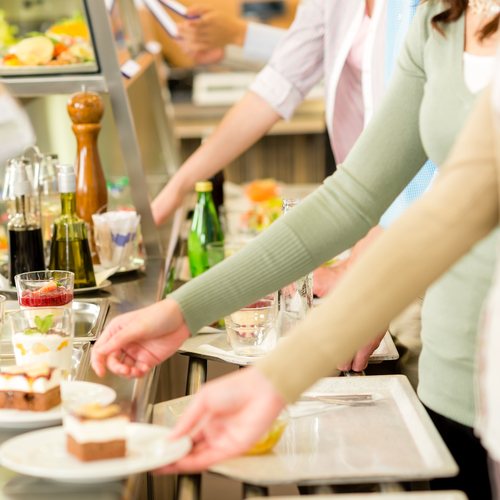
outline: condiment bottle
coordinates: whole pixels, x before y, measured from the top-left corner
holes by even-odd
[[[99,123],[104,113],[104,104],[102,99],[96,92],[84,91],[71,95],[67,106],[70,117],[73,122],[72,130],[75,134],[77,142],[77,154],[75,169],[77,182],[76,199],[78,214],[89,226],[89,240],[93,261],[96,265],[99,261],[93,237],[93,229],[92,214],[106,212],[108,200],[106,183],[98,151],[97,140],[101,127]]]
[[[313,308],[313,272],[280,289],[279,301],[278,331],[280,335],[285,335],[296,326],[296,324]],[[299,203],[300,199],[284,199],[282,207],[283,214],[285,214]]]
[[[55,220],[52,240],[49,266],[49,270],[59,270],[70,271],[75,274],[74,283],[74,289],[96,286],[94,271],[87,234],[86,223],[77,216],[76,189],[76,179],[73,167],[62,165],[59,167],[58,182],[61,195],[61,216]]]
[[[44,153],[40,162],[37,174],[35,178],[38,184],[38,189],[42,234],[45,247],[46,260],[48,263],[50,256],[50,249],[54,222],[61,214],[61,203],[58,188],[57,177],[58,155],[54,153]]]
[[[224,174],[223,169],[209,179],[213,186],[212,196],[217,213],[220,219],[220,208],[224,203],[224,194],[223,190],[224,178]]]
[[[207,252],[207,243],[219,241],[223,241],[223,236],[212,197],[212,182],[197,182],[195,188],[198,193],[198,200],[195,207],[192,221],[191,230],[188,239],[188,254],[191,272],[192,277],[196,277],[206,271],[209,267]]]
[[[14,212],[8,224],[9,268],[9,280],[11,285],[15,286],[14,277],[18,274],[31,271],[45,270],[45,265],[42,234],[38,215],[35,209],[32,183],[29,179],[25,162],[20,160],[11,166],[11,175],[13,176],[12,189],[15,200]]]

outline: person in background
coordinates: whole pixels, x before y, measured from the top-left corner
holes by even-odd
[[[387,66],[392,74],[394,61],[415,10],[410,4],[411,0],[380,0],[354,1],[347,4],[339,1],[312,0],[305,5],[300,5],[294,22],[274,53],[272,59],[259,75],[244,98],[228,113],[215,132],[184,164],[152,204],[153,215],[157,224],[162,224],[182,202],[186,194],[192,190],[196,181],[209,178],[248,148],[281,118],[289,119],[312,86],[324,77],[326,92],[326,120],[335,157],[338,163],[342,162],[376,108],[385,89]],[[385,328],[379,338],[360,351],[353,361],[338,368],[346,371],[350,369],[361,371],[367,366],[369,357],[385,333]],[[333,273],[326,268],[318,270],[314,278],[316,295],[321,296],[336,282]],[[364,241],[359,243],[353,257],[359,254],[383,229],[378,225]],[[210,32],[215,32],[215,22],[210,23],[209,11],[204,26],[211,26]],[[384,17],[386,5],[389,29],[386,37]],[[354,259],[333,271],[345,271]],[[204,47],[215,48],[220,41]]]
[[[206,384],[173,430],[172,439],[187,434],[194,436],[196,445],[192,454],[163,471],[174,472],[204,469],[211,464],[244,451],[254,443],[253,430],[265,428],[276,418],[286,402],[292,402],[318,378],[329,375],[328,357],[332,356],[338,362],[376,333],[379,326],[401,311],[407,304],[500,224],[500,110],[492,113],[489,91],[483,95],[459,137],[433,189],[417,203],[366,252],[343,282],[325,300],[293,333],[293,337],[254,367]],[[500,367],[498,363],[500,348],[500,262],[497,258],[497,270],[485,309],[477,369],[480,383],[480,407],[476,427],[492,461],[490,477],[495,500],[500,500]],[[435,487],[477,490],[469,498],[487,499],[484,487],[484,463],[470,461],[468,471],[462,471],[458,478],[433,481]],[[449,432],[454,435],[454,441],[447,437],[447,442],[454,455],[470,453],[471,443],[477,440],[469,427],[464,433],[457,423]],[[468,485],[464,481],[464,472],[472,476]],[[494,95],[500,99],[500,85]],[[317,353],[326,350],[325,358]],[[313,366],[312,359],[323,367]],[[356,314],[362,308],[364,315]],[[497,256],[500,252],[497,241]],[[252,390],[258,385],[259,391]]]
[[[490,8],[477,8],[478,0],[468,7],[460,0],[429,0],[419,6],[398,61],[397,69],[381,105],[352,150],[333,176],[329,177],[321,187],[239,252],[177,290],[165,300],[142,310],[114,318],[92,350],[92,364],[99,376],[104,374],[106,364],[112,372],[128,377],[141,376],[152,366],[171,356],[190,334],[196,334],[201,327],[252,302],[306,274],[326,260],[334,252],[339,253],[361,238],[378,220],[430,156],[439,166],[443,163],[480,92],[490,81],[494,66],[494,54],[498,39],[498,19]],[[478,243],[427,291],[422,312],[422,332],[423,348],[419,364],[419,396],[462,470],[456,485],[468,493],[470,500],[490,498],[485,451],[471,431],[476,416],[475,399],[474,364],[477,327],[482,304],[491,283],[498,230],[488,233],[480,223],[476,229]],[[293,364],[322,377],[321,365],[352,355],[350,348],[335,355],[320,342],[313,345],[311,357],[304,356],[299,346],[300,360]],[[296,370],[272,382],[281,396],[281,404],[296,397],[294,386],[310,385],[314,379],[304,380],[302,370]],[[349,299],[363,304],[362,322],[379,304],[379,299],[388,295],[394,282],[388,279],[386,284],[366,295],[350,294]],[[442,245],[442,233],[433,233],[434,218],[425,219],[434,237],[427,252],[431,257]],[[419,273],[410,274],[421,292],[425,288]],[[347,327],[350,319],[342,317],[344,323],[335,323],[334,334]],[[372,261],[371,276],[381,278],[379,265]],[[462,242],[453,241],[457,249],[470,250]],[[403,251],[412,249],[413,238],[408,238]],[[311,342],[312,328],[301,342]],[[277,361],[272,354],[260,362],[261,371],[268,358]],[[328,337],[332,330],[316,335]],[[282,349],[295,343],[285,342]],[[203,446],[194,450],[201,453]]]
[[[18,156],[26,146],[32,145],[36,143],[36,137],[30,120],[26,112],[17,101],[1,83],[0,86],[0,165],[4,166],[7,159]]]
[[[201,16],[196,19],[184,20],[178,24],[180,40],[179,44],[188,55],[201,64],[217,62],[224,57],[224,47],[229,44],[233,44],[243,48],[243,58],[252,61],[268,62],[278,44],[285,36],[287,30],[259,23],[245,21],[236,16],[230,15],[221,10],[199,5],[195,5],[188,8],[187,16]]]
[[[378,225],[374,230],[370,231],[368,236],[355,245],[349,257],[331,267],[323,266],[317,269],[314,274],[315,294],[321,297],[327,294],[338,282],[371,244],[417,200],[429,189],[438,172],[436,166],[429,159],[425,165],[393,203],[382,217]],[[423,297],[418,297],[410,306],[391,322],[388,329],[395,341],[400,357],[396,364],[398,371],[408,377],[415,390],[418,385],[418,361],[422,347],[420,335],[421,325],[421,312],[423,301]],[[418,6],[418,0],[387,0],[387,9],[385,51],[385,83],[387,88],[391,81],[402,46]]]

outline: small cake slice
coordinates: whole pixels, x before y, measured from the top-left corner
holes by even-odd
[[[103,407],[97,404],[81,406],[64,417],[64,427],[67,438],[67,451],[83,461],[88,461],[126,457],[126,437],[129,418],[121,412],[120,406],[115,404]]]
[[[0,372],[0,408],[7,409],[13,409],[25,411],[46,411],[60,404],[61,402],[60,390],[61,372],[59,368],[50,368],[47,363],[40,362],[27,365],[4,367]]]

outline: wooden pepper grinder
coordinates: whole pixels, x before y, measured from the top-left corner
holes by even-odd
[[[72,129],[75,134],[77,142],[77,155],[75,167],[76,179],[76,202],[78,215],[87,223],[88,233],[88,238],[94,264],[98,264],[99,260],[94,239],[92,214],[106,212],[108,202],[106,181],[104,175],[98,151],[97,140],[101,127],[100,123],[104,110],[104,102],[99,94],[82,89],[82,92],[75,93],[69,98],[67,106],[70,117],[73,123]]]

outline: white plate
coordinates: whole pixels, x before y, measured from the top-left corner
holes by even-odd
[[[100,290],[105,288],[111,285],[112,284],[110,280],[106,279],[99,286],[74,289],[74,293],[75,295],[88,293],[88,292]]]
[[[145,259],[137,257],[133,259],[131,263],[129,265],[120,267],[116,273],[114,274],[123,274],[134,271],[138,270],[145,265]]]
[[[17,429],[36,429],[49,426],[57,425],[61,423],[63,410],[61,405],[59,405],[45,412],[23,411],[12,409],[0,409],[0,428]],[[82,381],[63,381],[61,384],[61,395],[64,404],[70,404],[77,401],[82,404],[87,404],[98,403],[104,406],[113,402],[116,398],[116,393],[112,388],[99,384]]]
[[[123,266],[117,269],[117,271],[113,273],[113,276],[116,275],[124,274],[138,270],[142,268],[145,264],[145,259],[141,258],[135,258],[131,263],[126,266]],[[95,273],[98,273],[105,270],[103,266],[99,264],[94,265],[94,269]]]
[[[133,474],[149,471],[174,462],[185,456],[191,449],[191,440],[187,436],[175,441],[168,442],[167,437],[170,432],[168,428],[149,424],[129,423],[127,430],[127,456],[123,458],[85,462],[81,462],[66,451],[66,437],[62,426],[49,429],[44,429],[20,435],[10,439],[0,446],[0,464],[13,471],[32,476],[45,478],[67,483],[98,483],[123,479]]]

